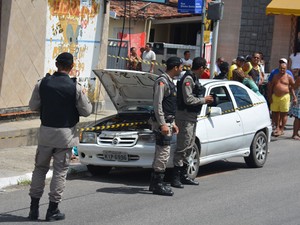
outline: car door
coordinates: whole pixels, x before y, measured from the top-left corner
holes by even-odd
[[[258,129],[257,123],[258,124],[260,124],[260,114],[259,116],[260,111],[257,111],[257,107],[254,106],[250,96],[247,90],[244,88],[234,84],[230,84],[229,87],[235,100],[236,104],[236,108],[237,112],[242,120],[243,130],[244,133],[243,138],[243,148],[249,148],[251,144],[253,138]]]
[[[227,85],[221,85],[219,86],[215,86],[211,88],[208,93],[214,96],[215,100],[215,106],[221,108],[223,114],[211,117],[209,115],[205,120],[205,124],[207,135],[208,144],[207,147],[207,156],[209,155],[220,154],[225,152],[232,151],[239,149],[242,145],[243,128],[241,119],[239,115],[235,110],[233,100],[230,95],[228,89]]]

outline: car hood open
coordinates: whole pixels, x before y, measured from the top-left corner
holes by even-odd
[[[159,75],[137,71],[126,70],[114,69],[98,69],[93,71],[100,80],[114,105],[117,111],[121,111],[132,106],[153,106],[153,88],[154,82]]]

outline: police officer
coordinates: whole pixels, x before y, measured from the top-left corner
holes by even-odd
[[[197,116],[200,112],[202,104],[214,102],[212,96],[201,97],[203,90],[201,85],[198,80],[205,70],[206,68],[206,60],[201,57],[196,57],[193,61],[191,71],[187,71],[177,84],[177,102],[178,106],[176,114],[176,123],[178,126],[180,132],[177,136],[177,147],[174,153],[173,163],[174,165],[173,174],[171,184],[171,186],[178,188],[184,188],[183,184],[194,185],[199,185],[199,183],[193,179],[189,178],[187,171],[188,167],[188,158],[190,154],[195,141],[195,135],[197,119]]]
[[[166,186],[163,182],[167,163],[170,155],[170,152],[172,135],[178,133],[178,128],[175,123],[175,115],[177,106],[176,99],[177,101],[176,93],[177,95],[176,86],[173,82],[173,78],[177,76],[181,73],[182,69],[182,62],[180,58],[176,57],[170,57],[166,63],[167,67],[166,69],[166,73],[164,73],[155,81],[154,88],[154,100],[153,104],[154,108],[155,121],[153,123],[153,130],[156,135],[156,139],[155,154],[152,166],[154,171],[152,174],[149,189],[151,191],[155,194],[168,196],[172,196],[174,194],[170,186]]]
[[[31,202],[29,216],[29,220],[38,220],[39,214],[39,202],[44,190],[46,175],[50,167],[50,161],[53,157],[53,176],[50,184],[49,201],[49,205],[46,216],[46,221],[64,220],[65,216],[58,208],[58,204],[61,200],[65,185],[66,177],[72,152],[72,147],[78,145],[78,135],[76,131],[76,125],[79,120],[79,116],[89,116],[92,111],[92,106],[87,97],[83,88],[68,75],[73,66],[73,57],[71,53],[63,52],[56,59],[57,72],[52,75],[47,75],[37,83],[34,89],[28,106],[33,110],[40,111],[41,127],[40,125],[38,144],[35,160],[35,166],[32,177],[29,194],[31,198]]]

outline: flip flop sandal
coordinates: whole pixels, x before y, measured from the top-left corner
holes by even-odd
[[[273,131],[272,134],[272,136],[277,137],[280,135],[277,131]]]

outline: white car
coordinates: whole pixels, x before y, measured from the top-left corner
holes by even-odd
[[[108,173],[112,167],[130,167],[151,168],[155,149],[155,137],[151,129],[151,118],[153,114],[153,84],[158,75],[135,71],[112,69],[94,71],[104,86],[118,113],[100,120],[91,127],[87,127],[81,132],[78,150],[81,163],[87,165],[89,171],[94,175]],[[189,158],[189,166],[188,173],[191,178],[196,178],[200,165],[206,164],[231,157],[244,157],[246,164],[250,167],[261,167],[265,164],[272,130],[268,106],[264,98],[256,94],[241,83],[233,81],[205,79],[199,80],[205,89],[205,95],[213,95],[215,102],[211,105],[204,104],[198,117],[196,133],[196,140],[191,154]],[[176,136],[174,135],[172,142],[171,156],[167,167],[172,167],[172,158],[176,145]]]

